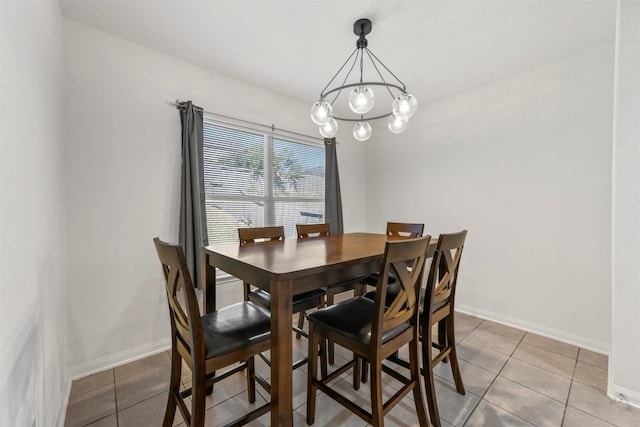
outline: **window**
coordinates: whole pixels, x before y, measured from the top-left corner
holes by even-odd
[[[324,147],[321,143],[315,144],[260,131],[205,120],[203,128],[205,201],[209,244],[238,242],[237,228],[242,227],[256,227],[276,225],[283,225],[288,239],[296,236],[295,224],[324,222],[325,174]]]

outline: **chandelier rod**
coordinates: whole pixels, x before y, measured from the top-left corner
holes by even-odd
[[[345,84],[353,70],[357,62],[358,56],[357,54],[352,64],[341,85],[335,89],[338,90],[338,91],[335,96],[331,102],[331,105],[333,105],[335,101],[336,101],[340,94],[342,89],[345,87]],[[322,98],[328,94],[327,92],[326,94],[322,95]],[[326,91],[326,86],[325,89]]]
[[[353,56],[358,51],[357,47],[349,56],[345,62],[344,63],[330,80],[321,92],[321,99],[325,98],[324,97],[323,93],[330,85],[340,73],[344,68]],[[351,70],[350,70],[346,77],[351,73]],[[353,69],[353,65],[352,67],[351,69]],[[356,58],[357,60],[357,55]]]
[[[376,55],[367,48],[366,51],[386,69],[403,87],[403,92],[406,93],[406,87],[404,83],[383,63]],[[372,64],[373,62],[375,67],[375,63],[372,59]]]
[[[372,65],[383,83],[387,83],[385,79],[378,68],[372,56],[373,55],[367,47],[366,49],[365,49],[371,61]],[[390,95],[393,100],[395,98],[393,94],[388,86],[385,86],[385,87],[387,91]],[[383,67],[385,65],[381,63]]]

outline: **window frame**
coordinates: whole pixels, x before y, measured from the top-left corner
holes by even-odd
[[[225,202],[264,202],[264,226],[276,225],[276,204],[281,203],[321,203],[326,206],[326,187],[322,198],[273,196],[273,140],[278,140],[320,148],[325,151],[325,145],[324,140],[276,128],[252,123],[228,117],[221,119],[205,112],[203,116],[203,128],[209,125],[221,127],[239,131],[262,135],[263,141],[264,169],[263,173],[264,185],[264,195],[229,195],[221,194],[216,196],[214,200]],[[323,160],[324,166],[324,172],[326,175],[326,160]],[[326,213],[323,208],[323,215],[326,219]],[[203,174],[205,166],[203,157]]]

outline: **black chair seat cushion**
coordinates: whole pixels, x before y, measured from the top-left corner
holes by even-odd
[[[206,357],[207,359],[231,352],[256,342],[270,339],[270,313],[262,308],[250,302],[241,302],[220,309],[202,316],[203,330]]]
[[[314,290],[293,296],[293,301],[292,312],[297,313],[317,307],[321,304],[326,293],[323,289],[319,289]],[[249,300],[270,309],[271,305],[271,296],[269,292],[258,288],[253,290],[249,294]]]
[[[359,341],[365,344],[369,344],[372,320],[375,313],[375,304],[371,299],[363,297],[355,297],[331,306],[316,311],[308,315],[309,321],[317,325],[342,335],[353,341]],[[404,323],[383,333],[382,339],[383,343],[389,340],[409,328],[409,323]]]

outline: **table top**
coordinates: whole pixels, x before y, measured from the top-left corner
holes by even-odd
[[[385,242],[397,239],[384,234],[362,233],[348,233],[346,234],[309,238],[305,239],[286,239],[282,241],[270,242],[262,242],[241,246],[237,243],[204,247],[205,252],[215,257],[238,261],[253,266],[273,275],[285,275],[300,272],[310,273],[313,269],[330,266],[343,266],[370,261],[379,260],[385,249]]]

